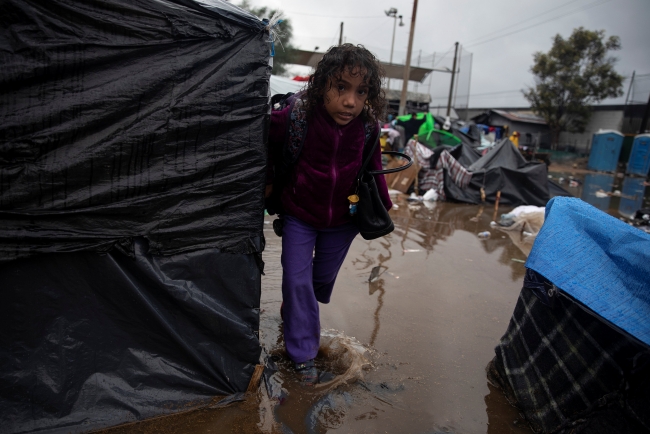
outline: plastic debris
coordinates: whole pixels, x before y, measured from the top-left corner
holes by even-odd
[[[380,266],[376,266],[372,268],[368,282],[369,282],[371,283],[379,279],[380,274]]]
[[[599,190],[595,192],[596,197],[603,198],[608,196],[608,194],[602,190]]]
[[[482,231],[484,232],[480,232],[478,235],[479,238],[484,239],[490,238],[491,234],[489,231]]]
[[[439,196],[437,192],[433,189],[430,189],[423,195],[423,199],[426,201],[435,201],[437,200]]]

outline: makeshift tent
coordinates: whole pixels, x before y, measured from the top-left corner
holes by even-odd
[[[445,178],[449,178],[461,189],[466,187],[471,178],[472,174],[465,169],[444,146],[439,147],[433,150],[414,140],[410,140],[405,149],[405,153],[413,158],[417,158],[418,166],[420,169],[418,172],[418,193],[425,194],[426,200],[446,200],[444,188],[444,182]],[[431,190],[436,193],[427,193]],[[457,156],[461,152],[456,152]]]
[[[461,139],[449,132],[436,128],[434,117],[429,113],[419,113],[400,116],[396,118],[396,125],[401,126],[405,129],[406,140],[410,140],[415,134],[418,134],[418,141],[432,148],[443,145],[454,146],[460,143]]]
[[[466,123],[458,119],[450,120],[449,134],[452,134],[462,142],[462,143],[474,148],[481,146],[481,135],[479,129],[474,121],[470,121]],[[435,124],[442,127],[446,122],[446,118],[441,116],[433,116]]]
[[[261,259],[263,247],[263,190],[266,158],[264,142],[269,110],[269,36],[263,21],[221,0],[91,0],[82,2],[69,0],[8,0],[0,3],[0,83],[0,278],[3,300],[0,306],[0,421],[4,432],[81,432],[188,408],[208,401],[215,396],[245,391],[260,354],[258,335]]]
[[[558,197],[550,201],[546,208],[545,222],[538,235],[526,265],[527,271],[523,287],[508,328],[495,350],[496,356],[487,368],[488,379],[503,390],[511,403],[517,406],[535,433],[573,432],[592,433],[638,433],[650,430],[650,293],[650,235],[620,221],[578,199]]]
[[[527,162],[521,154],[509,140],[505,139],[492,148],[484,155],[466,168],[473,174],[469,184],[466,189],[461,189],[449,178],[445,176],[445,192],[448,200],[477,204],[482,203],[482,190],[487,202],[494,203],[498,192],[500,192],[500,203],[507,205],[529,205],[544,206],[552,196],[572,196],[568,192],[548,180],[547,166],[540,162]]]

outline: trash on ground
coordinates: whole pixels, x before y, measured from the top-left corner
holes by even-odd
[[[426,201],[437,201],[439,196],[435,189],[431,188],[423,195],[423,199]]]
[[[378,279],[381,273],[380,272],[381,266],[376,266],[372,268],[368,281],[372,283]]]

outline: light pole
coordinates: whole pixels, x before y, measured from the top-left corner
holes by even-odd
[[[397,18],[401,19],[400,20],[399,27],[404,26],[402,19],[402,15],[397,15],[397,8],[391,8],[387,11],[385,11],[386,16],[393,17],[394,19],[394,26],[392,38],[391,50],[390,55],[390,59],[389,63],[392,64],[393,56],[394,43]],[[390,89],[390,78],[388,78],[387,84],[387,88]]]
[[[413,7],[409,37],[407,52],[406,62],[404,70],[404,75],[401,95],[398,115],[400,116],[405,114],[406,109],[407,93],[410,70],[411,57],[414,34],[416,19],[418,0],[414,0]]]

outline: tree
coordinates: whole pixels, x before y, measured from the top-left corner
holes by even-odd
[[[291,44],[292,36],[292,28],[289,18],[284,18],[282,22],[277,26],[280,36],[280,40],[275,42],[275,55],[273,59],[273,73],[277,75],[283,75],[287,73],[286,65],[291,64],[293,59],[294,50],[297,48]],[[260,18],[265,18],[270,19],[278,10],[265,7],[255,7],[250,4],[249,0],[243,0],[239,7],[250,12]]]
[[[591,114],[591,106],[609,97],[617,97],[623,94],[623,77],[615,72],[614,68],[617,58],[607,56],[608,52],[621,49],[620,39],[616,36],[611,36],[606,40],[604,31],[590,31],[581,27],[574,30],[571,36],[565,40],[559,34],[555,36],[552,48],[548,53],[538,52],[534,54],[534,65],[530,68],[535,77],[536,86],[523,92],[525,97],[531,103],[532,111],[545,119],[551,132],[552,149],[556,149],[561,131],[576,132],[583,132]]]

